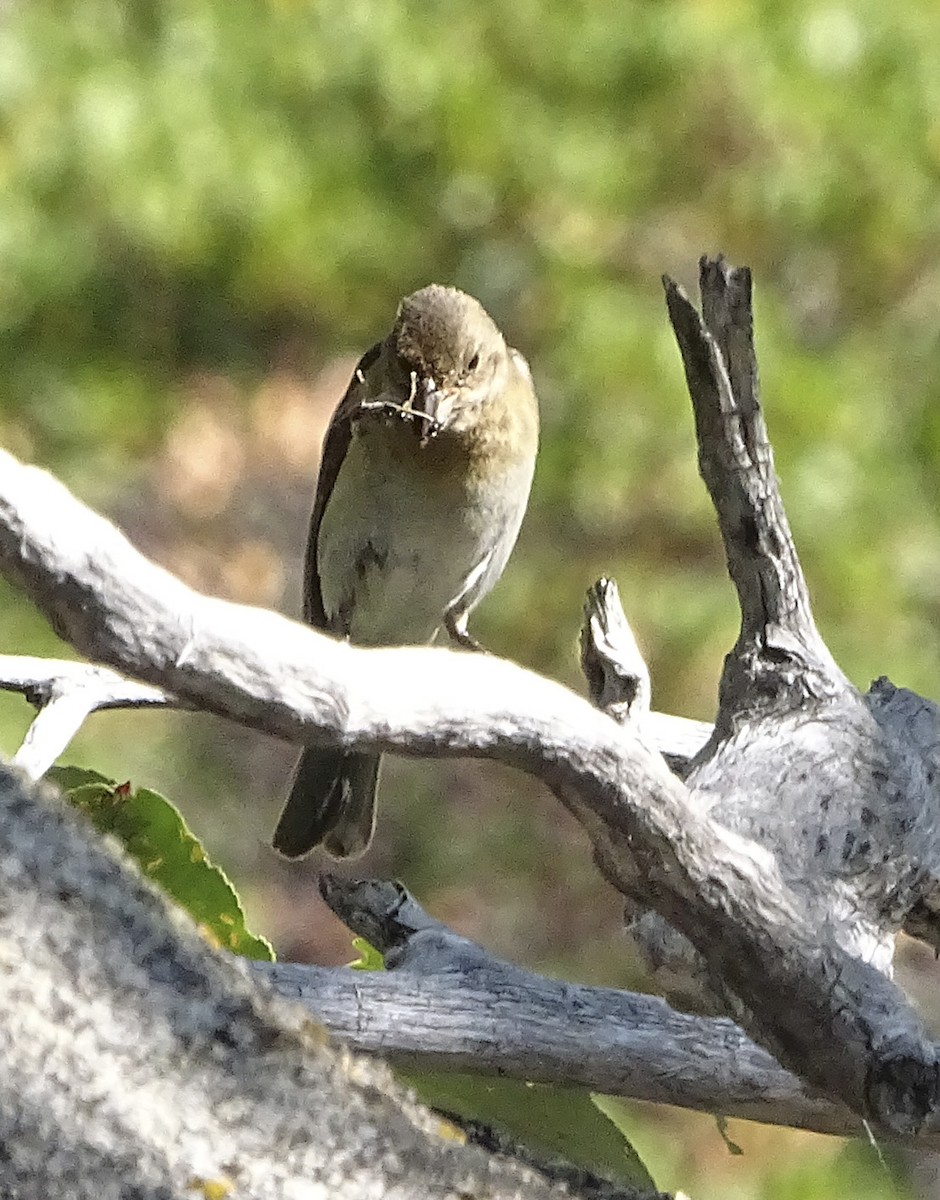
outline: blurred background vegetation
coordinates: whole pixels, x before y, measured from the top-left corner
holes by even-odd
[[[359,353],[389,326],[399,296],[433,279],[476,293],[532,364],[543,406],[544,440],[529,516],[506,578],[478,614],[475,633],[493,649],[579,687],[575,648],[582,592],[600,572],[614,574],[651,666],[657,708],[708,719],[737,618],[713,517],[697,475],[689,407],[658,284],[663,271],[694,287],[698,254],[719,251],[753,268],[764,400],[786,502],[825,639],[860,687],[880,672],[937,699],[940,686],[940,10],[934,0],[768,0],[747,5],[734,0],[245,0],[8,0],[0,6],[0,443],[58,473],[85,499],[112,515],[139,546],[200,589],[297,614],[300,559],[323,427]],[[400,875],[434,913],[513,960],[584,980],[639,984],[614,894],[599,882],[581,832],[543,791],[508,771],[478,763],[388,764],[376,847],[356,871]],[[285,956],[337,963],[351,957],[348,937],[315,900],[316,863],[285,865],[266,846],[294,754],[289,748],[208,718],[131,713],[95,717],[68,758],[167,792],[242,890],[253,922]],[[932,1189],[927,1172],[889,1171],[868,1148],[736,1124],[743,1157],[731,1157],[709,1119],[638,1108],[637,1143],[661,1185],[709,1196],[888,1196]],[[4,652],[62,653],[53,636],[15,593],[0,591]],[[25,702],[2,698],[0,747],[12,752],[30,717]]]

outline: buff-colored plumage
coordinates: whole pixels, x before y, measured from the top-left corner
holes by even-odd
[[[314,625],[366,645],[420,644],[432,640],[442,628],[458,645],[477,647],[465,628],[469,612],[498,580],[515,542],[528,499],[538,443],[538,407],[528,368],[477,301],[456,289],[430,285],[403,300],[390,335],[364,355],[332,419],[324,445],[306,560],[304,617]],[[379,756],[309,749],[303,753],[274,838],[275,847],[290,858],[300,856],[321,843],[338,858],[362,854],[371,839]]]

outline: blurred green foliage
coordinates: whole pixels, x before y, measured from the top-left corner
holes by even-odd
[[[85,498],[117,515],[134,540],[204,587],[297,610],[297,568],[313,471],[272,455],[266,421],[286,389],[310,388],[313,440],[344,382],[314,383],[336,355],[357,354],[388,325],[399,296],[434,278],[477,293],[532,364],[543,406],[544,442],[529,516],[507,577],[481,611],[475,632],[494,648],[575,684],[580,595],[598,573],[614,573],[652,669],[657,707],[706,718],[737,617],[712,514],[698,478],[687,399],[657,280],[664,270],[693,287],[698,254],[719,251],[753,268],[765,407],[788,508],[823,633],[846,672],[863,687],[879,672],[932,696],[939,695],[940,623],[940,10],[933,0],[762,0],[401,0],[397,3],[187,0],[11,0],[0,8],[0,441],[61,473]],[[549,799],[511,773],[475,764],[404,764],[387,770],[375,868],[402,872],[434,910],[507,954],[589,977],[611,972],[618,906],[598,882],[579,834]],[[293,949],[317,939],[284,923],[304,870],[275,864],[265,846],[291,753],[206,718],[128,714],[97,718],[75,748],[92,766],[160,788],[178,800],[216,858],[227,859],[262,922]],[[17,596],[0,589],[0,617],[10,651],[50,653],[55,643]],[[0,707],[2,746],[13,749],[28,714],[6,698]],[[202,491],[182,487],[204,456]],[[740,1194],[765,1194],[744,1166]],[[332,934],[336,959],[348,958],[348,943]],[[242,584],[267,570],[268,591]]]
[[[934,478],[940,447],[935,401],[940,147],[940,12],[933,3],[853,4],[533,0],[466,3],[245,3],[235,17],[222,0],[37,2],[5,8],[0,79],[0,412],[19,438],[81,485],[102,491],[149,451],[167,423],[181,373],[212,368],[248,382],[266,371],[285,344],[308,346],[312,356],[362,347],[387,324],[397,296],[435,276],[476,291],[533,361],[545,408],[545,442],[523,567],[486,623],[491,639],[521,636],[517,610],[539,592],[545,608],[522,627],[529,658],[569,672],[575,596],[591,572],[614,568],[654,658],[663,705],[708,713],[718,646],[700,650],[729,608],[711,516],[696,480],[678,363],[656,291],[663,269],[691,282],[698,252],[718,249],[754,267],[768,415],[790,507],[827,635],[858,681],[883,668],[928,691],[936,675],[938,539]],[[540,577],[564,569],[546,600]]]

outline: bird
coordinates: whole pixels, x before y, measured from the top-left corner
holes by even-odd
[[[456,647],[482,650],[468,630],[468,615],[498,580],[514,547],[527,506],[538,451],[539,413],[531,372],[523,355],[511,347],[479,301],[456,288],[431,283],[401,300],[391,331],[362,356],[328,426],[323,447],[305,556],[303,617],[316,628],[363,646],[421,645],[445,633]],[[311,747],[302,752],[272,841],[277,852],[298,859],[319,845],[334,858],[356,858],[366,851],[373,837],[380,756],[373,752]]]

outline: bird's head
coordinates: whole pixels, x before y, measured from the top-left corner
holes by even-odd
[[[498,328],[478,301],[457,289],[432,284],[406,297],[401,303],[390,338],[390,346],[411,389],[410,408],[424,416],[431,436],[441,429],[461,430],[476,422],[480,408],[500,385],[508,363],[507,346]]]

